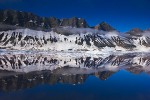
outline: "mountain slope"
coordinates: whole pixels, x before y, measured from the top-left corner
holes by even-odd
[[[110,48],[110,50],[116,50],[119,48],[122,50],[132,49],[136,47],[132,41],[125,37],[119,36],[119,33],[115,31],[110,33],[106,33],[99,31],[96,32],[98,33],[92,33],[97,31],[94,31],[96,30],[81,28],[60,28],[56,30],[58,31],[53,30],[49,32],[37,31],[29,29],[19,29],[8,31],[6,31],[0,32],[0,47],[3,48],[11,49],[24,50],[28,50],[35,49],[39,50],[66,51],[70,50],[77,51],[91,51],[98,50],[96,51],[102,50],[105,48]]]
[[[149,51],[150,49],[150,34],[149,36],[150,31],[149,30],[143,31],[137,28],[133,29],[128,32],[124,34],[120,33],[108,24],[104,22],[98,25],[93,29],[94,28],[89,28],[89,26],[85,20],[81,18],[74,17],[72,18],[58,19],[54,17],[47,18],[45,17],[40,17],[31,13],[12,10],[0,10],[0,47],[1,49],[18,50],[39,50],[60,51],[88,51],[92,52],[93,51],[97,53],[112,51],[110,52],[121,51]]]
[[[12,49],[19,50],[41,50],[60,51],[96,51],[100,53],[100,51],[103,52],[112,51],[114,52],[119,50],[120,51],[137,51],[142,52],[140,51],[145,51],[145,52],[150,50],[150,37],[149,35],[150,31],[144,31],[140,37],[138,36],[132,36],[128,34],[123,35],[116,31],[107,32],[101,31],[96,30],[88,28],[77,28],[64,27],[60,28],[52,28],[54,29],[48,32],[40,31],[39,31],[28,29],[20,29],[5,31],[1,31],[0,34],[0,47],[1,49],[5,49],[14,50]]]

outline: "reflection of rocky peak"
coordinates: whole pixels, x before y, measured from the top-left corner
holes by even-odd
[[[95,29],[99,30],[108,31],[114,31],[115,29],[111,26],[105,22],[103,22],[101,23],[96,26],[95,25]]]
[[[125,70],[127,70],[132,73],[137,74],[139,74],[143,72],[144,70],[143,71],[142,66],[138,65],[134,67],[132,66],[133,67],[129,67]]]
[[[128,32],[125,33],[128,34],[132,36],[138,36],[138,37],[142,36],[142,32],[144,31],[138,28],[135,28],[133,29]]]
[[[14,75],[2,77],[0,79],[0,90],[7,91],[18,90],[26,88],[32,88],[32,87],[37,85],[40,84],[44,84],[42,83],[47,84],[45,83],[49,84],[53,84],[51,85],[58,83],[76,84],[81,84],[85,81],[88,76],[89,75],[67,75],[55,74],[51,74],[51,72],[47,71],[43,71],[39,72],[29,73],[24,74]]]
[[[69,84],[75,85],[78,84],[83,84],[88,77],[90,75],[94,75],[92,74],[83,74],[69,75],[65,75],[52,73],[49,71],[44,71],[31,73],[21,74],[15,75],[15,73],[10,74],[12,75],[8,75],[7,76],[8,72],[2,72],[2,71],[0,72],[7,75],[4,77],[0,77],[0,90],[5,91],[10,91],[23,89],[27,88],[31,88],[39,84],[49,84],[53,85],[58,83]],[[103,71],[105,72],[98,72],[98,77],[103,80],[105,80],[114,73],[107,71]]]
[[[100,79],[103,80],[107,80],[111,75],[115,73],[116,72],[110,71],[104,71],[100,72],[93,74]]]

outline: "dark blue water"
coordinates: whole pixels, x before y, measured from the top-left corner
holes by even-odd
[[[35,84],[30,87],[27,86],[20,89],[21,88],[15,89],[17,88],[9,89],[9,87],[7,87],[0,92],[0,100],[150,100],[150,75],[143,72],[143,73],[134,74],[129,72],[125,70],[121,70],[117,72],[110,75],[110,76],[103,80],[93,75],[89,75],[86,77],[84,82],[80,84],[72,84],[65,82],[58,81],[53,84],[46,82],[39,81],[38,84]],[[10,85],[14,85],[16,84],[12,84]],[[26,81],[25,84],[27,84]],[[77,77],[76,78],[78,81]]]

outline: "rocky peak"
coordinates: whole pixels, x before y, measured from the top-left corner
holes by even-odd
[[[0,21],[2,24],[6,24],[11,25],[24,27],[29,28],[33,28],[31,29],[37,28],[42,26],[41,23],[45,21],[45,18],[42,18],[38,16],[33,14],[34,13],[25,12],[13,10],[0,10]]]
[[[94,27],[94,28],[98,30],[109,31],[114,31],[115,29],[111,26],[105,22],[103,22],[99,24]]]
[[[132,32],[139,33],[144,31],[138,28],[134,28],[129,31]]]
[[[128,34],[132,36],[142,36],[142,34],[144,31],[138,28],[134,28],[129,31],[125,33]]]
[[[36,29],[48,29],[57,27],[62,26],[69,26],[79,28],[85,28],[89,27],[86,21],[84,20],[86,19],[74,17],[72,18],[67,18],[61,19],[61,20],[54,17],[46,18],[48,17],[40,17],[32,13],[19,11],[13,10],[0,10],[0,23],[3,24],[11,25],[15,26],[19,26],[27,28]]]
[[[68,26],[80,28],[85,28],[89,27],[89,26],[85,20],[86,19],[74,17],[72,18],[66,19],[68,18],[61,19],[61,26]]]
[[[61,21],[59,21],[61,20],[54,17],[50,17],[49,19],[50,23],[50,27],[52,27],[52,28],[60,26]]]

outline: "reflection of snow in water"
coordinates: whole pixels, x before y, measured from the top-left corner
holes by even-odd
[[[0,69],[3,70],[18,72],[24,72],[26,73],[35,71],[48,70],[54,71],[57,72],[54,70],[59,69],[56,71],[63,73],[64,70],[65,71],[67,71],[65,73],[75,74],[80,73],[90,73],[97,72],[101,70],[107,70],[117,72],[119,69],[132,67],[133,68],[139,66],[141,66],[140,69],[145,71],[148,72],[150,71],[149,64],[150,66],[150,55],[148,54],[123,54],[113,55],[115,54],[109,55],[102,55],[104,54],[99,55],[89,54],[78,52],[74,53],[58,52],[29,52],[25,51],[23,52],[14,52],[10,53],[6,52],[1,54],[0,57]],[[69,68],[79,68],[77,69],[67,69]],[[63,67],[63,71],[59,70]]]

